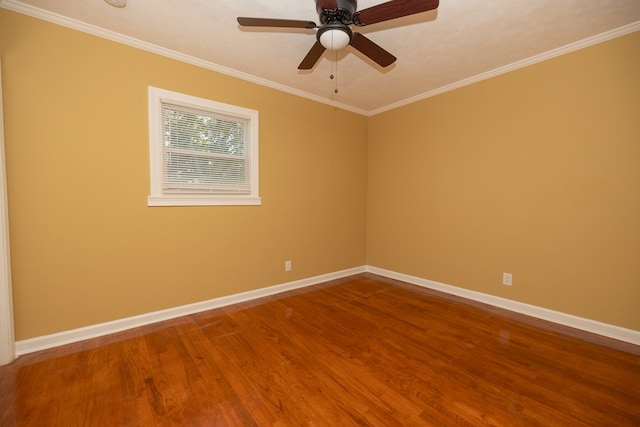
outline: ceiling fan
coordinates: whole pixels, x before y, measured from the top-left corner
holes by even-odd
[[[314,21],[264,18],[237,17],[237,21],[241,26],[313,29],[318,28],[316,35],[317,40],[298,67],[301,71],[313,68],[326,49],[338,50],[350,45],[371,59],[382,67],[386,67],[395,62],[397,58],[375,43],[360,33],[352,31],[351,25],[361,27],[435,9],[439,6],[439,0],[393,0],[361,10],[357,12],[357,0],[315,0],[320,22],[319,27]]]

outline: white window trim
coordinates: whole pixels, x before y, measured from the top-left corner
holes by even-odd
[[[147,201],[148,206],[198,206],[221,205],[261,205],[261,199],[259,193],[259,117],[258,111],[183,94],[149,86],[148,94],[149,112],[149,135],[151,192]],[[161,110],[163,101],[184,106],[242,118],[249,120],[249,138],[250,144],[249,151],[250,165],[251,193],[246,195],[187,194],[189,195],[163,194],[162,179],[162,115]]]
[[[4,142],[4,118],[2,98],[2,65],[0,62],[0,365],[4,365],[9,363],[15,359],[15,345],[11,271],[10,247],[9,234],[9,224],[6,173]]]

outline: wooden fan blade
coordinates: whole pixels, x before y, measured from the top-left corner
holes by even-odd
[[[312,47],[298,67],[298,69],[303,70],[308,70],[313,68],[316,63],[320,58],[326,49],[319,41],[317,41]]]
[[[386,67],[395,62],[397,58],[369,39],[360,33],[354,32],[352,40],[350,44],[356,49],[371,59],[382,67]]]
[[[390,20],[435,9],[439,6],[439,0],[393,0],[359,11],[354,18],[354,22],[359,26],[363,26]]]
[[[261,18],[239,17],[238,16],[237,21],[241,26],[264,27],[270,27],[293,28],[302,28],[311,29],[316,28],[317,25],[312,21],[296,20],[281,19]]]
[[[337,0],[316,0],[316,4],[323,9],[328,10],[334,10],[338,8]]]

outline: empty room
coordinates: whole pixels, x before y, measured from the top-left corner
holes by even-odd
[[[228,2],[220,0],[0,0],[0,426],[640,426],[640,3],[636,0],[580,0],[531,2],[447,0],[247,0]]]

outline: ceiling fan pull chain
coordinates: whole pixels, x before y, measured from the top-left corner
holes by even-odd
[[[334,61],[335,67],[335,73],[331,75],[331,79],[334,79],[335,83],[334,93],[338,95],[339,90],[338,89],[338,51],[335,51],[335,57]]]

